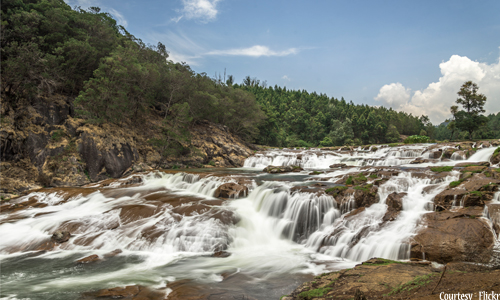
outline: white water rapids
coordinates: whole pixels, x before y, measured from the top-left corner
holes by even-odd
[[[415,235],[419,221],[424,214],[433,210],[432,199],[460,176],[457,170],[442,179],[417,178],[406,168],[433,165],[453,165],[464,160],[410,164],[416,157],[430,157],[426,149],[431,145],[417,145],[364,151],[360,149],[349,152],[310,150],[306,151],[286,150],[271,151],[248,158],[238,174],[202,174],[153,172],[141,175],[142,183],[134,186],[121,185],[127,178],[116,181],[107,187],[95,185],[87,194],[83,188],[69,196],[66,189],[46,189],[11,201],[20,205],[34,199],[42,205],[0,214],[0,261],[2,265],[2,299],[77,299],[82,292],[110,287],[139,284],[162,289],[169,282],[188,279],[204,284],[221,283],[226,273],[245,275],[244,285],[252,287],[244,292],[256,295],[266,295],[273,288],[277,297],[290,291],[290,286],[299,285],[293,280],[280,290],[277,286],[282,277],[293,278],[302,274],[318,274],[326,270],[345,268],[373,257],[404,260],[409,258],[409,240]],[[361,166],[398,166],[401,171],[378,188],[379,202],[368,207],[354,218],[346,217],[355,207],[352,200],[338,205],[333,196],[290,190],[295,186],[303,185],[305,179],[334,186],[335,177],[359,171]],[[222,201],[213,197],[215,190],[224,183],[236,183],[243,175],[250,194],[240,199]],[[382,219],[387,210],[386,198],[392,192],[405,192],[402,211],[394,221],[384,223]],[[269,175],[260,171],[268,165],[301,165],[304,169],[325,170],[323,174],[309,175],[310,170],[291,174]],[[71,231],[72,236],[68,242],[57,245],[53,251],[37,251],[39,244],[47,241],[54,232],[62,229]],[[485,148],[478,151],[466,161],[487,161],[495,148]],[[98,254],[103,260],[96,264],[80,265],[74,261],[92,254]],[[345,164],[352,167],[339,170],[328,169],[330,164]],[[221,250],[227,251],[230,257],[218,258],[210,255]],[[115,256],[105,256],[116,249],[123,251]],[[271,282],[269,287],[258,287],[262,282]]]

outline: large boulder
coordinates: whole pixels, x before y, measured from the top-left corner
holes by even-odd
[[[469,215],[459,212],[442,211],[426,214],[423,219],[423,223],[427,226],[422,229],[413,237],[411,245],[411,258],[425,259],[442,263],[447,263],[453,261],[480,262],[488,262],[491,257],[491,252],[495,239],[489,226],[477,216],[473,215]]]
[[[235,199],[237,198],[244,197],[249,194],[248,193],[248,187],[234,183],[225,183],[218,187],[214,193],[214,197],[223,198],[231,198]]]

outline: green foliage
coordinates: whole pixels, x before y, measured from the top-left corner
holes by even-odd
[[[454,188],[461,184],[463,182],[461,181],[454,181],[450,183],[449,186],[450,188]]]
[[[378,178],[377,174],[373,173],[368,176],[373,179]]]
[[[300,299],[307,300],[311,300],[314,298],[322,297],[332,290],[332,288],[326,287],[324,288],[320,288],[302,292],[298,295],[299,300]]]
[[[215,166],[215,162],[212,160],[210,160],[208,164],[212,166]]]
[[[482,195],[482,192],[478,191],[474,191],[470,192],[472,195],[482,197],[483,193]]]
[[[452,171],[454,167],[452,166],[442,166],[438,167],[430,167],[431,171],[436,172],[448,172]]]
[[[428,142],[430,138],[427,136],[416,135],[412,135],[405,139],[404,142],[405,144],[416,143],[426,143]]]
[[[346,181],[346,185],[352,185],[353,184],[353,180],[352,176],[349,176],[347,180]]]
[[[62,130],[57,130],[53,131],[53,132],[51,136],[51,140],[56,141],[54,142],[59,142],[64,135],[64,131]]]
[[[185,64],[169,62],[166,47],[160,43],[156,46],[146,45],[123,28],[108,14],[95,7],[85,10],[79,8],[73,9],[61,0],[6,0],[2,5],[1,63],[2,95],[14,104],[20,99],[31,101],[34,97],[57,93],[70,96],[78,96],[74,104],[77,114],[92,123],[113,122],[132,122],[139,124],[153,112],[169,119],[175,119],[178,112],[176,105],[189,105],[190,124],[183,124],[184,129],[196,122],[205,120],[224,125],[229,130],[250,141],[259,134],[258,126],[267,118],[252,93],[233,87],[234,77],[230,76],[227,84],[220,79],[213,79],[204,74],[196,74]],[[163,138],[150,140],[155,147],[171,149],[175,145],[170,141],[178,139],[174,137],[162,142]],[[165,130],[178,131],[178,128],[168,129],[170,125],[164,124]]]
[[[257,139],[256,143],[282,147],[297,147],[299,140],[306,142],[311,146],[319,145],[323,147],[347,145],[355,145],[379,143],[398,141],[400,133],[406,135],[417,134],[426,126],[421,119],[403,112],[399,112],[382,107],[374,107],[363,105],[355,105],[351,102],[347,102],[343,99],[330,98],[323,94],[311,93],[304,90],[288,90],[279,86],[267,87],[258,84],[257,80],[248,76],[241,85],[233,85],[235,87],[252,93],[267,117],[259,127],[260,134]]]
[[[326,191],[324,192],[328,194],[332,192],[337,193],[343,190],[345,190],[349,188],[345,186],[334,186],[336,187],[329,188],[325,190]]]
[[[476,131],[488,123],[488,118],[480,114],[485,112],[484,107],[487,97],[477,92],[479,88],[476,84],[471,81],[466,81],[461,87],[458,93],[459,97],[457,98],[456,103],[461,105],[465,109],[458,111],[457,106],[452,106],[451,110],[454,118],[454,126],[459,129],[469,133],[469,139],[472,139],[474,131]]]

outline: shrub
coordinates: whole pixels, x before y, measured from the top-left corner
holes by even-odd
[[[429,139],[431,139],[427,136],[415,135],[413,135],[404,140],[405,145],[406,144],[417,143],[425,143],[429,142]]]

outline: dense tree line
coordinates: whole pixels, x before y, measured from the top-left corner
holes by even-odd
[[[310,93],[304,90],[290,90],[280,87],[267,87],[258,80],[248,77],[244,79],[242,84],[233,85],[240,89],[252,92],[265,113],[267,118],[259,128],[260,133],[257,139],[257,143],[276,146],[312,146],[355,145],[376,143],[399,142],[400,134],[404,135],[425,134],[432,133],[434,128],[426,116],[418,117],[403,112],[399,112],[383,107],[374,107],[366,105],[356,105],[343,99],[331,98],[324,94]]]
[[[1,43],[2,85],[1,90],[3,98],[11,103],[14,108],[24,102],[56,93],[76,97],[75,104],[79,115],[94,123],[111,122],[117,123],[132,119],[139,123],[153,112],[165,118],[165,133],[171,137],[178,137],[183,130],[171,130],[181,124],[186,126],[203,119],[228,126],[232,131],[250,140],[258,134],[257,126],[265,117],[252,94],[225,84],[206,75],[193,72],[188,65],[170,62],[165,44],[147,45],[129,33],[108,14],[95,7],[85,10],[78,8],[72,9],[62,0],[2,0],[2,30]]]
[[[22,103],[31,101],[36,97],[51,95],[55,93],[72,96],[78,115],[93,123],[112,122],[117,124],[129,119],[138,124],[153,113],[164,118],[164,139],[153,139],[152,143],[169,154],[174,141],[186,141],[187,128],[196,121],[206,120],[225,125],[232,131],[248,140],[261,144],[277,146],[330,146],[334,145],[397,142],[401,134],[406,135],[423,134],[432,135],[434,128],[426,116],[420,117],[386,108],[355,104],[313,92],[288,90],[277,86],[267,88],[267,83],[248,77],[240,84],[236,84],[233,76],[226,78],[211,78],[203,73],[197,74],[187,64],[177,63],[168,60],[168,52],[163,44],[147,45],[129,33],[108,14],[95,7],[85,10],[78,8],[72,9],[62,0],[4,0],[2,4],[1,66],[2,98],[10,102],[14,109]]]

